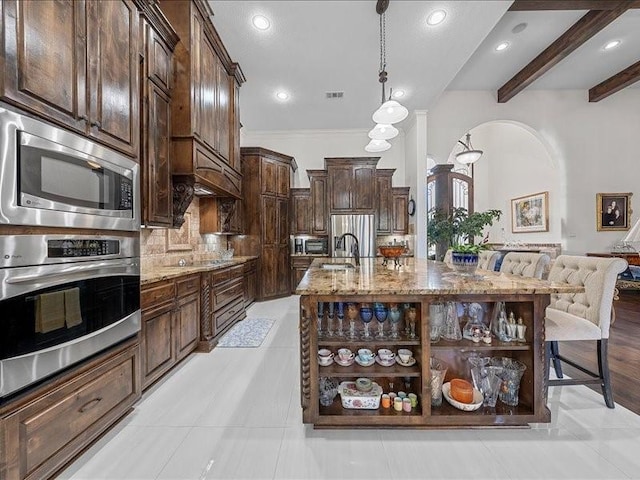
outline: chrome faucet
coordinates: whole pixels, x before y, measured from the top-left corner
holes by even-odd
[[[351,248],[351,252],[354,256],[356,266],[360,266],[359,242],[358,238],[354,234],[350,233],[345,233],[339,237],[336,243],[336,249],[343,249],[344,240],[346,236],[350,236],[354,239],[354,243]]]

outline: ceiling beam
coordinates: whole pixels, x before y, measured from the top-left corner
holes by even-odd
[[[508,10],[511,11],[531,11],[554,10],[613,10],[618,4],[610,0],[515,0]],[[631,4],[629,8],[640,8],[640,0],[634,0]]]
[[[587,13],[534,59],[498,90],[498,103],[505,103],[519,93],[601,30],[608,25],[627,10],[631,2],[627,1],[617,2],[617,9],[602,11],[592,10]]]
[[[597,102],[640,80],[640,60],[634,64],[614,75],[608,79],[593,87],[589,91],[589,102]]]

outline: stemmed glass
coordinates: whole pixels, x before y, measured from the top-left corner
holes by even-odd
[[[388,311],[383,303],[374,303],[374,314],[378,323],[378,332],[375,339],[385,339],[386,337],[384,330],[384,323],[387,317]]]
[[[322,337],[324,333],[322,329],[322,320],[324,316],[324,302],[318,302],[318,308],[317,327],[317,331],[318,337]]]
[[[345,314],[344,309],[344,303],[342,302],[337,302],[337,310],[338,328],[336,334],[336,336],[340,337],[344,337],[345,335],[344,331],[343,330],[343,322]]]
[[[411,304],[407,303],[404,303],[403,306],[404,315],[405,323],[405,333],[408,337],[410,334],[410,326],[408,320],[408,311],[411,307]]]
[[[358,311],[355,303],[347,303],[347,316],[349,319],[350,324],[348,338],[353,340],[358,338],[356,334],[355,327],[355,320],[358,315]]]
[[[395,339],[399,338],[398,329],[398,324],[400,320],[401,316],[401,312],[399,307],[397,303],[391,303],[389,307],[388,317],[391,323],[391,331],[390,338]]]
[[[415,333],[416,325],[416,315],[417,317],[416,308],[414,307],[410,307],[407,311],[407,317],[409,324],[409,338],[414,339],[416,338],[416,331]]]
[[[364,332],[361,338],[363,340],[372,340],[373,336],[369,333],[369,324],[373,318],[374,314],[373,313],[373,309],[366,303],[360,304],[360,316],[364,324]]]
[[[334,334],[333,330],[334,308],[334,303],[329,301],[328,306],[328,312],[327,327],[326,336],[331,338]]]

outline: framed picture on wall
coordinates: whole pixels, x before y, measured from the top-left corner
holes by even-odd
[[[548,192],[542,192],[511,199],[511,213],[512,233],[545,232],[549,230],[548,213]]]
[[[630,198],[633,194],[629,192],[627,193],[596,193],[596,209],[597,231],[624,231],[629,229],[629,221],[632,211],[630,207]]]

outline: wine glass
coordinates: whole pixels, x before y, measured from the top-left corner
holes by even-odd
[[[344,307],[344,303],[342,302],[337,302],[336,307],[337,305],[337,312],[336,314],[338,322],[338,328],[336,334],[336,336],[340,337],[344,337],[346,335],[345,334],[343,330],[343,321],[345,316]]]
[[[407,303],[404,303],[403,306],[405,325],[405,333],[407,337],[409,336],[410,332],[410,327],[409,325],[407,311],[411,308],[411,304]]]
[[[350,324],[348,338],[353,340],[358,338],[356,334],[355,327],[355,320],[358,315],[358,311],[355,303],[347,303],[347,316],[349,319]]]
[[[374,303],[374,314],[378,323],[378,332],[375,339],[385,339],[386,337],[384,330],[384,323],[387,317],[388,311],[383,303]]]
[[[395,339],[399,338],[398,330],[398,326],[401,316],[401,312],[399,307],[397,303],[391,303],[389,306],[388,316],[391,323],[391,331],[390,338]]]
[[[416,331],[415,333],[416,325],[416,315],[417,317],[416,309],[415,307],[411,307],[407,309],[407,317],[409,324],[409,338],[414,339],[416,338]]]
[[[334,303],[329,301],[328,306],[328,312],[327,325],[326,336],[331,338],[334,334],[333,330],[334,308]]]
[[[318,308],[317,327],[317,331],[318,337],[322,337],[324,333],[322,329],[322,320],[324,316],[324,302],[318,302]]]
[[[360,306],[360,316],[364,324],[364,332],[361,338],[363,340],[372,340],[373,338],[369,331],[369,324],[373,318],[374,314],[373,315],[373,310],[370,305],[366,303],[362,303]]]

